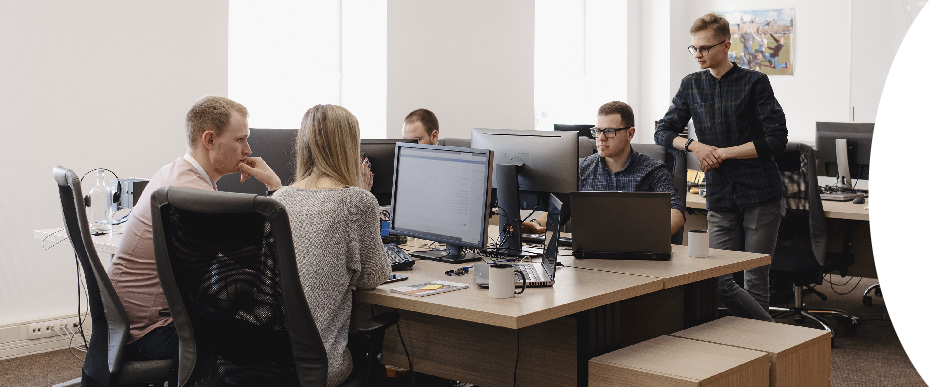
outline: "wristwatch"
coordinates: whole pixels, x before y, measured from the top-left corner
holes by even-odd
[[[687,152],[692,152],[689,150],[689,146],[694,140],[695,139],[689,138],[685,144],[684,146],[684,150]]]

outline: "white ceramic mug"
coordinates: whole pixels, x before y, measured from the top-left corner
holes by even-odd
[[[514,295],[523,293],[526,287],[526,279],[523,271],[515,271],[513,265],[508,263],[498,263],[489,265],[489,294],[491,298],[507,298],[514,297]],[[518,292],[515,291],[515,276],[517,273],[522,279],[522,289]]]
[[[692,230],[688,232],[688,252],[691,257],[703,258],[709,256],[709,235],[706,230]]]

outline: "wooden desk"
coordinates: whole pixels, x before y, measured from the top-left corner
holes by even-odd
[[[864,204],[855,204],[851,202],[822,201],[826,218],[869,221],[869,212],[866,208],[869,203],[868,198]],[[696,209],[706,209],[706,203],[705,198],[693,193],[688,192],[686,202],[686,207]]]
[[[877,278],[872,247],[869,221],[868,198],[864,204],[855,204],[850,202],[822,201],[827,222],[827,252],[839,252],[843,250],[844,240],[850,238],[850,252],[855,258],[848,270],[847,275],[871,278]],[[685,206],[692,209],[706,209],[705,199],[698,194],[688,193]],[[689,215],[688,223],[693,223],[694,219]],[[698,226],[686,229],[702,228]],[[696,224],[702,223],[699,220]],[[706,219],[704,223],[706,227]]]
[[[443,272],[461,266],[421,260],[411,270],[402,272],[409,280],[355,293],[355,303],[368,303],[373,306],[354,308],[355,317],[367,317],[370,312],[397,309],[401,316],[399,326],[416,371],[485,386],[512,385],[515,369],[519,385],[546,386],[587,385],[587,360],[622,347],[681,330],[716,318],[716,277],[721,274],[767,264],[769,257],[751,253],[723,252],[701,259],[688,257],[685,249],[675,246],[671,262],[659,262],[575,260],[569,255],[559,257],[565,266],[558,268],[555,286],[527,289],[525,293],[509,299],[491,299],[485,290],[477,287],[473,274],[450,278]],[[425,297],[413,297],[390,292],[390,288],[438,279],[467,283],[471,288]],[[407,368],[407,358],[396,330],[390,329],[385,337],[384,362]],[[122,235],[116,234],[92,237],[99,253],[114,253]],[[53,243],[64,240],[66,236],[56,228],[34,231],[35,237]]]
[[[554,287],[529,288],[522,294],[510,299],[491,299],[485,290],[477,287],[473,275],[450,277],[442,274],[447,270],[462,266],[421,260],[411,270],[402,273],[411,277],[407,285],[441,279],[470,284],[471,288],[425,297],[413,297],[389,292],[390,288],[403,285],[387,283],[373,290],[356,292],[354,300],[375,305],[375,313],[395,307],[401,315],[400,328],[415,371],[484,386],[512,385],[515,369],[519,385],[545,386],[587,385],[587,360],[613,350],[709,321],[716,317],[716,276],[769,263],[769,256],[749,253],[716,251],[711,258],[700,259],[687,257],[686,248],[673,248],[673,259],[667,262],[574,260],[565,249],[559,259],[565,266],[558,269]],[[385,339],[384,359],[387,364],[407,368],[407,357],[395,330],[390,330]],[[357,308],[355,317],[368,317],[368,308]]]
[[[91,236],[98,254],[114,254],[122,237],[121,230],[107,235],[97,236]],[[34,238],[44,240],[45,246],[49,246],[62,241],[68,238],[67,233],[63,227],[56,229],[48,229],[34,230]]]

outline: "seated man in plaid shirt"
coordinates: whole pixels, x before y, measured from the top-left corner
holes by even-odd
[[[578,183],[578,191],[614,191],[669,192],[671,196],[670,225],[670,234],[674,234],[685,224],[684,204],[679,196],[671,175],[664,163],[637,152],[631,147],[631,141],[635,133],[633,109],[627,104],[619,101],[613,101],[602,105],[599,109],[595,128],[591,129],[596,141],[597,153],[579,160]],[[538,233],[545,232],[545,216],[541,216],[530,224],[525,224],[523,228]]]

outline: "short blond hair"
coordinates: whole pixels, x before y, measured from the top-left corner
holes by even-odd
[[[727,41],[730,41],[730,28],[729,23],[726,18],[712,12],[706,14],[695,20],[690,29],[690,34],[694,35],[695,33],[706,30],[711,30],[716,38]]]
[[[360,163],[359,157],[360,135],[357,118],[345,108],[337,105],[316,105],[308,110],[303,117],[297,137],[296,150],[297,156],[296,177],[298,181],[314,175],[319,176],[326,176],[345,186],[361,186]]]
[[[205,96],[195,102],[188,112],[186,118],[186,123],[188,139],[188,145],[193,147],[206,131],[214,131],[217,135],[221,135],[230,122],[232,112],[237,112],[244,118],[248,118],[248,111],[244,105],[224,97],[216,96]]]

